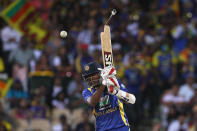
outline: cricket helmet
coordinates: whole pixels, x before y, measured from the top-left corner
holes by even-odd
[[[98,63],[94,62],[91,62],[89,63],[83,67],[82,72],[82,76],[84,80],[89,84],[87,85],[93,86],[97,86],[101,84],[101,79],[100,75],[95,75],[100,73],[99,67],[100,69],[101,67]]]
[[[101,70],[97,69],[102,67],[97,63],[95,62],[91,62],[89,63],[83,67],[82,72],[82,77],[85,78],[86,78],[97,73],[100,73],[100,71]]]

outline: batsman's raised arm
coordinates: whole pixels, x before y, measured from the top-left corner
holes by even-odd
[[[128,93],[126,87],[124,86],[123,85],[120,81],[118,81],[115,75],[116,75],[116,72],[115,67],[111,66],[109,66],[102,69],[101,70],[101,74],[100,72],[102,79],[102,84],[106,86],[107,86],[108,92],[111,94],[116,96],[120,99],[127,103],[134,104],[136,100],[135,96],[132,94]]]

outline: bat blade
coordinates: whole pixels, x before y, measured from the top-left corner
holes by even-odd
[[[108,66],[112,66],[113,64],[113,56],[112,51],[111,38],[110,27],[107,25],[105,25],[104,28],[104,32],[101,32],[100,36],[101,38],[102,56],[103,58],[103,63],[104,67]]]

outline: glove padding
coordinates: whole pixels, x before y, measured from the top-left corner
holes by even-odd
[[[101,72],[100,74],[103,80],[102,79],[102,84],[107,86],[108,90],[108,91],[112,92],[112,87],[115,88],[113,87],[119,88],[120,87],[117,80],[115,76],[116,75],[116,71],[114,66],[106,66],[108,67],[103,68],[105,69],[97,68],[102,71]],[[110,91],[109,89],[110,87]]]
[[[107,78],[102,81],[102,84],[107,86],[107,87],[109,93],[114,95],[117,94],[118,91],[120,87],[118,81],[115,76],[111,76]]]
[[[101,70],[101,74],[100,74],[103,79],[103,80],[107,79],[111,76],[115,76],[116,75],[116,71],[114,66],[108,66],[103,69],[99,68],[97,69]]]

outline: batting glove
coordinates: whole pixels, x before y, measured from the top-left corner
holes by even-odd
[[[107,86],[108,90],[109,93],[115,95],[116,95],[120,87],[118,81],[115,76],[112,76],[108,77],[109,78],[103,80],[102,83],[102,84]]]
[[[104,69],[99,68],[100,71],[101,69],[101,74],[100,74],[103,79],[107,79],[111,76],[115,76],[116,74],[116,70],[114,66],[107,66],[109,67],[105,67]]]

